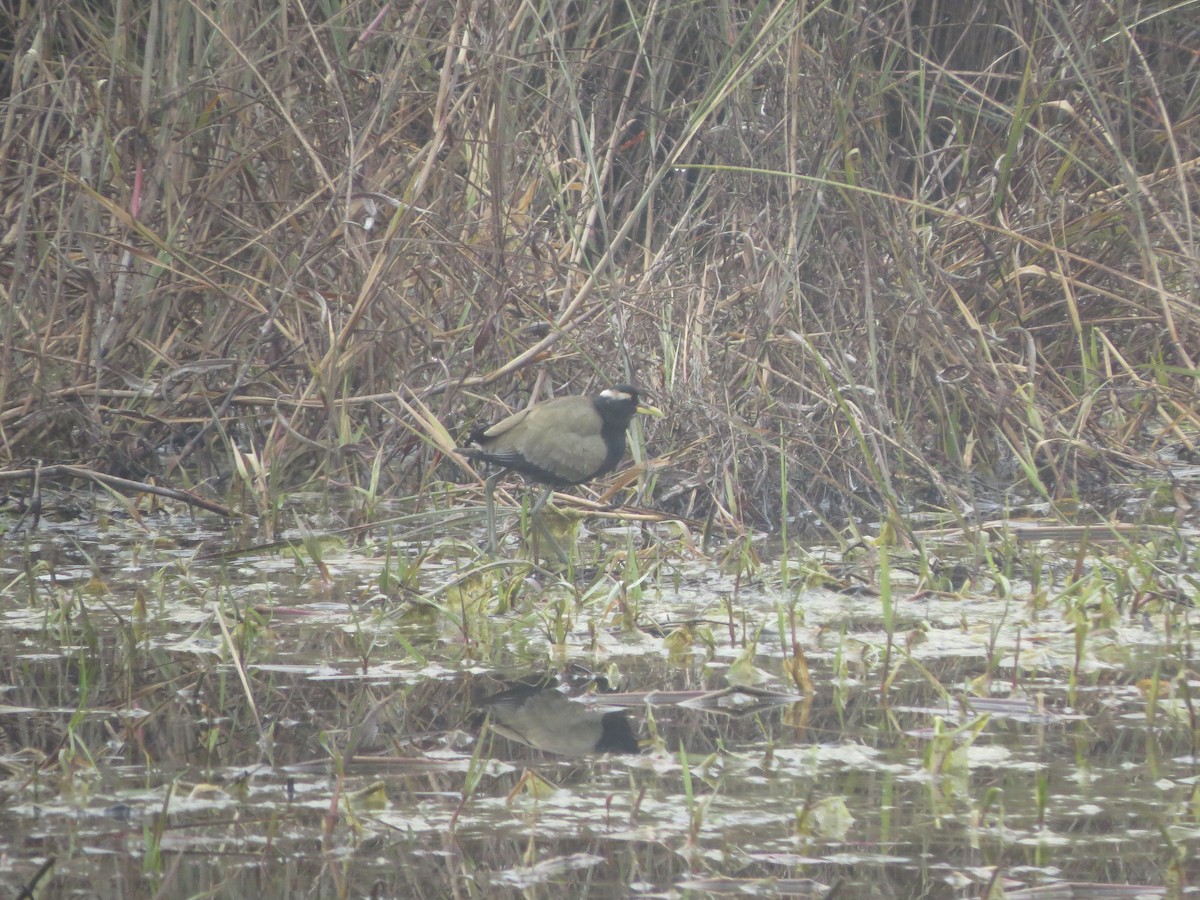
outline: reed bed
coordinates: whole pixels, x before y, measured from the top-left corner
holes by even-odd
[[[12,473],[42,461],[179,487],[263,514],[291,489],[328,485],[420,495],[439,483],[471,478],[449,451],[472,422],[540,392],[584,392],[618,380],[648,388],[666,414],[639,443],[646,506],[737,527],[817,526],[905,516],[921,504],[965,516],[984,497],[1093,498],[1195,451],[1200,268],[1196,222],[1200,131],[1195,8],[1008,0],[997,4],[877,3],[406,4],[96,2],[6,8],[0,128],[0,467]]]

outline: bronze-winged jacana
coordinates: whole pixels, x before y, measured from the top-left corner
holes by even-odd
[[[530,514],[536,515],[555,488],[580,484],[612,471],[623,457],[626,449],[626,431],[634,415],[640,412],[662,415],[655,407],[639,407],[637,389],[622,383],[592,396],[568,396],[537,403],[492,425],[472,430],[469,440],[477,446],[461,449],[465,456],[501,467],[501,471],[490,476],[485,483],[487,508],[489,551],[494,557],[497,551],[495,523],[494,487],[500,477],[511,470],[520,473],[530,480],[548,486]]]

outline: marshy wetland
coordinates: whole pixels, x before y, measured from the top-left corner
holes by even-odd
[[[1188,601],[1190,529],[1091,530],[1071,540],[997,528],[942,540],[927,530],[922,553],[872,540],[842,549],[736,541],[704,554],[665,528],[588,520],[571,570],[534,566],[513,534],[491,562],[477,515],[457,535],[407,542],[386,525],[350,540],[293,531],[273,547],[226,552],[235,536],[222,520],[161,510],[131,522],[99,501],[89,514],[6,539],[0,561],[3,580],[4,875],[12,895],[50,859],[54,896],[431,896],[732,894],[758,896],[1048,896],[1179,896],[1198,840],[1196,613]],[[504,736],[483,721],[486,699],[542,675],[558,681],[538,749]],[[632,752],[597,754],[552,736],[586,729],[564,703],[596,717],[623,710],[640,744]],[[961,585],[939,584],[934,563],[952,561]]]
[[[1079,0],[591,3],[92,0],[0,5],[0,896],[93,898],[612,897],[1183,898],[1200,892],[1200,734],[1196,564],[1200,470],[1200,25],[1195,0],[1155,5]],[[562,491],[534,517],[540,486],[488,475],[520,454],[542,455],[525,472]],[[549,421],[586,441],[549,452],[529,429]],[[614,417],[572,400],[524,414],[529,404],[608,390]],[[634,415],[623,454],[608,440],[636,397],[662,414]]]

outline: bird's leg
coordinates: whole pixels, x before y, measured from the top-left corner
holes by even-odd
[[[539,529],[563,565],[569,565],[570,557],[562,548],[549,529],[538,515],[552,494],[554,487],[549,485],[531,509],[530,518]]]
[[[530,514],[532,516],[536,516],[546,503],[552,494],[554,489],[553,486],[548,486],[532,508]]]
[[[497,472],[487,478],[485,483],[487,524],[488,528],[488,553],[494,559],[498,554],[498,545],[495,521],[495,509],[494,492],[496,484],[504,472]]]

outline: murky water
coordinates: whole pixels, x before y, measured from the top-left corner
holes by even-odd
[[[753,895],[926,897],[1037,896],[1165,896],[1197,893],[1200,810],[1197,626],[1178,542],[1024,543],[1016,562],[971,564],[971,586],[959,595],[920,590],[911,557],[892,559],[891,641],[877,556],[847,562],[831,553],[710,557],[615,529],[583,552],[603,565],[570,575],[488,563],[472,550],[476,535],[385,545],[383,528],[355,546],[331,542],[212,558],[232,543],[220,521],[159,517],[135,526],[84,520],[9,536],[1,547],[0,882],[10,896],[39,877],[51,896],[392,897]],[[484,727],[482,705],[523,680],[507,713],[533,710],[531,679],[550,673],[560,680],[543,716]],[[585,750],[609,714],[628,722],[642,752],[596,755]]]

